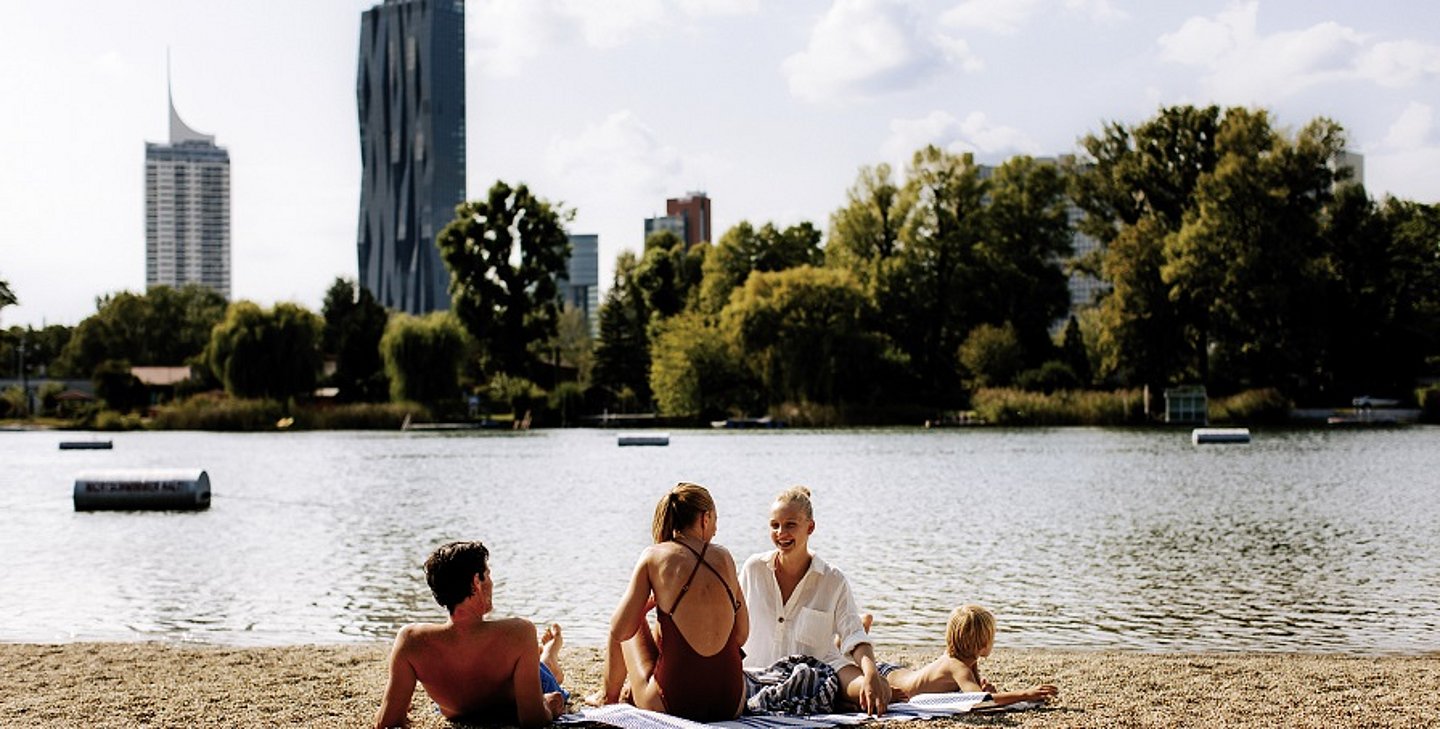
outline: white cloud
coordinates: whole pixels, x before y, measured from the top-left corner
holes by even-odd
[[[813,29],[807,47],[786,59],[782,66],[792,94],[809,101],[844,100],[870,97],[911,87],[924,80],[947,63],[956,62],[968,71],[980,67],[964,42],[929,30],[928,24],[910,4],[894,0],[837,0]]]
[[[1019,31],[1023,25],[1027,23],[1039,7],[1041,0],[965,0],[942,15],[941,22],[948,27],[965,30],[970,29],[979,30],[1002,35],[1011,35]]]
[[[1405,150],[1423,146],[1429,143],[1433,126],[1434,110],[1428,105],[1413,101],[1390,126],[1386,135],[1376,148],[1382,150]]]
[[[1386,135],[1375,147],[1365,150],[1366,189],[1388,192],[1398,197],[1431,204],[1440,203],[1440,137],[1436,134],[1434,109],[1426,104],[1412,101],[1390,126]]]
[[[1380,42],[1364,51],[1357,60],[1356,66],[1359,75],[1387,87],[1403,87],[1415,85],[1428,77],[1440,77],[1440,46],[1428,45],[1413,41]]]
[[[632,191],[649,199],[664,194],[671,182],[678,178],[682,168],[680,152],[661,142],[654,131],[627,109],[610,114],[602,123],[591,125],[574,138],[552,140],[545,155],[546,165],[553,178],[565,181],[572,190],[592,187],[597,190]]]
[[[959,120],[948,112],[936,110],[922,117],[907,119],[893,119],[890,123],[891,134],[881,147],[882,157],[901,167],[908,162],[915,151],[927,145],[933,144],[955,153],[969,152],[988,159],[998,159],[1020,154],[1037,155],[1041,153],[1039,144],[1025,133],[1012,127],[993,124],[984,113],[976,111]]]
[[[975,30],[1001,35],[1015,35],[1035,17],[1047,11],[1046,5],[1060,6],[1069,13],[1084,15],[1097,22],[1111,22],[1123,19],[1127,16],[1108,0],[964,0],[940,16],[940,22],[947,27],[959,30]]]
[[[735,15],[747,15],[759,12],[760,4],[759,0],[679,0],[678,6],[681,12],[693,17]]]
[[[1093,20],[1099,22],[1114,22],[1127,19],[1129,15],[1118,8],[1109,0],[1064,0],[1065,9],[1086,14]]]
[[[513,76],[519,73],[525,62],[540,55],[543,50],[558,42],[567,32],[549,4],[527,0],[489,0],[482,3],[471,3],[466,12],[467,64],[490,76]]]
[[[1258,1],[1235,3],[1212,17],[1191,17],[1175,32],[1158,37],[1161,60],[1208,70],[1201,82],[1209,95],[1219,101],[1230,103],[1267,103],[1314,86],[1338,81],[1363,80],[1390,86],[1412,85],[1427,77],[1440,76],[1440,47],[1412,41],[1374,42],[1371,37],[1334,22],[1318,23],[1307,28],[1262,35],[1257,31]]]
[[[683,20],[700,20],[707,17],[758,13],[758,0],[607,0],[601,3],[590,0],[485,0],[467,4],[467,56],[480,72],[494,76],[513,76],[518,74],[525,63],[564,43],[581,42],[592,48],[612,48],[621,46],[638,36],[661,32]]]

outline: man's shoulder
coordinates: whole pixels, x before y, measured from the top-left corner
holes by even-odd
[[[535,626],[530,620],[519,617],[504,617],[485,621],[483,627],[505,642],[522,642],[526,645],[534,645],[537,639],[537,630]]]

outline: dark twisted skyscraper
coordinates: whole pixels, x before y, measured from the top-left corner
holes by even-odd
[[[435,243],[438,232],[451,220],[466,191],[465,130],[464,0],[387,0],[362,14],[357,91],[362,167],[358,252],[360,282],[386,307],[416,314],[449,308],[448,274]]]

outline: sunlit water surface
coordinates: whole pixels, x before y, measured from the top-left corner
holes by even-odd
[[[638,553],[647,544],[654,502],[678,479],[708,485],[720,506],[719,536],[738,559],[768,548],[767,509],[775,492],[799,482],[815,490],[817,528],[811,547],[847,574],[883,643],[941,643],[947,613],[959,602],[980,602],[996,611],[1003,646],[1158,651],[1285,651],[1407,653],[1440,650],[1440,428],[1418,427],[1370,432],[1259,431],[1250,445],[1194,447],[1187,432],[1086,429],[674,432],[669,447],[618,448],[614,431],[574,430],[523,433],[116,433],[113,451],[58,451],[58,441],[89,435],[0,432],[0,641],[161,640],[256,645],[386,640],[405,622],[440,619],[419,567],[432,547],[452,539],[483,539],[491,549],[498,612],[565,624],[571,642],[598,646]],[[213,508],[201,513],[75,512],[70,501],[74,475],[87,468],[200,467],[213,479]]]

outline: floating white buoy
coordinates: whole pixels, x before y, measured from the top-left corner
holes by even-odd
[[[1208,444],[1219,444],[1248,443],[1252,440],[1248,428],[1197,428],[1192,431],[1192,441],[1193,445]]]
[[[618,436],[618,446],[668,446],[669,442],[669,433],[635,433],[633,434],[622,434]]]
[[[209,508],[211,497],[210,483],[207,472],[197,469],[163,470],[149,469],[131,469],[83,472],[75,478],[73,496],[75,510],[200,510]]]

